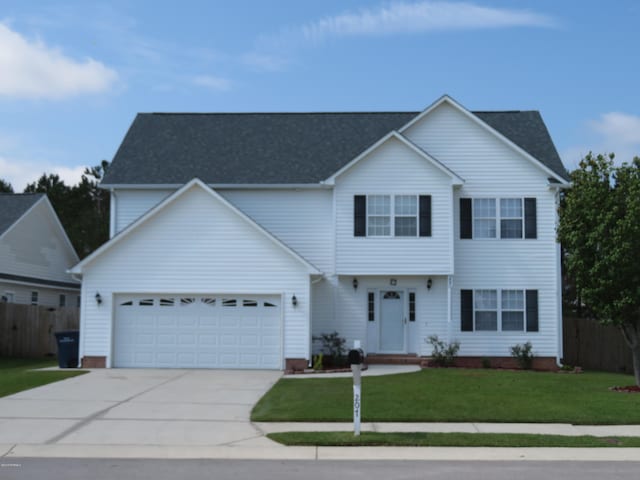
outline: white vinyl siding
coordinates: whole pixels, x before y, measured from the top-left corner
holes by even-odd
[[[333,194],[331,190],[296,190],[292,189],[274,190],[228,190],[217,191],[230,202],[324,273],[329,274],[334,270],[334,253]]]
[[[446,274],[452,271],[451,231],[452,191],[451,178],[396,139],[390,139],[338,178],[334,189],[336,202],[336,237],[337,241],[336,264],[338,274],[388,274],[399,275],[422,274]],[[432,237],[398,237],[392,235],[393,226],[389,218],[389,237],[354,237],[354,195],[368,195],[368,201],[373,196],[387,196],[390,200],[390,218],[393,212],[391,197],[427,195],[432,196]],[[370,223],[372,211],[367,211]],[[383,213],[379,218],[385,218]]]
[[[283,358],[309,358],[310,332],[310,281],[307,267],[263,235],[216,199],[195,185],[161,211],[131,232],[119,243],[87,265],[83,277],[82,295],[85,300],[82,305],[81,335],[81,356],[107,356],[107,366],[111,365],[112,316],[114,295],[125,293],[174,293],[204,294],[213,292],[234,297],[240,294],[267,295],[279,295],[282,299],[284,325]],[[98,291],[104,300],[100,306],[92,300]],[[293,307],[291,299],[295,294],[298,305]]]
[[[455,269],[452,300],[452,339],[461,340],[460,356],[510,356],[509,348],[517,343],[531,341],[537,356],[556,356],[559,351],[558,341],[561,334],[558,328],[559,296],[559,284],[555,227],[556,213],[555,192],[547,187],[548,175],[523,156],[449,105],[443,104],[405,132],[409,138],[465,179],[465,185],[454,191]],[[489,286],[494,289],[538,289],[539,332],[460,332],[460,289],[485,289]],[[459,239],[459,198],[520,198],[533,197],[537,199],[537,239],[524,241],[504,241],[497,232],[496,238],[476,242]]]
[[[63,294],[69,299],[80,290],[54,288],[56,287],[49,288],[38,285],[39,286],[28,285],[21,283],[8,282],[0,279],[0,295],[7,291],[13,293],[13,303],[31,305],[31,294],[33,290],[38,290],[38,304],[42,306],[55,307],[59,306],[60,295]],[[72,305],[67,301],[67,308]]]
[[[128,226],[175,191],[168,189],[119,189],[115,191],[115,203],[112,199],[111,205],[115,205],[115,233],[119,232]]]
[[[415,321],[408,321],[406,325],[407,352],[419,355],[428,355],[432,352],[425,340],[429,335],[437,335],[443,339],[448,338],[450,325],[447,321],[447,277],[432,276],[432,288],[427,290],[426,283],[427,279],[422,276],[397,276],[395,285],[391,287],[389,277],[384,276],[358,277],[359,283],[358,288],[354,289],[352,283],[353,278],[348,276],[325,279],[313,285],[313,335],[317,336],[321,334],[336,331],[346,339],[348,348],[352,345],[354,340],[360,340],[366,353],[376,353],[379,342],[379,317],[380,303],[379,292],[383,290],[398,290],[404,292],[403,297],[406,301],[406,315],[410,314],[410,293],[415,293]],[[369,321],[370,302],[369,298],[370,292],[374,295],[372,307],[375,320]],[[317,341],[314,345],[314,351],[319,352],[321,345]]]
[[[77,263],[78,259],[75,253],[65,239],[62,231],[57,223],[52,210],[47,204],[45,200],[41,200],[8,231],[0,238],[0,272],[15,275],[40,279],[74,283],[76,281],[66,271]],[[51,305],[58,305],[56,299]]]

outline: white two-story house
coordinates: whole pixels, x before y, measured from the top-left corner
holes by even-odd
[[[531,341],[540,368],[552,368],[561,358],[562,341],[560,254],[555,234],[559,191],[568,184],[567,175],[540,115],[534,111],[471,112],[445,95],[422,112],[334,113],[138,114],[101,185],[111,192],[111,240],[71,269],[82,281],[80,357],[84,366],[125,367],[236,368],[298,369],[307,366],[314,352],[313,336],[336,331],[349,342],[359,340],[366,354],[430,355],[429,335],[460,343],[460,362],[472,364],[488,357],[495,366],[510,355],[510,346]]]

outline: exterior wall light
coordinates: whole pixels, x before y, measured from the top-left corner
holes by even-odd
[[[357,278],[353,278],[352,284],[355,291],[356,289],[357,291],[358,285],[359,283]]]
[[[426,283],[426,286],[429,291],[432,287],[432,283],[433,283],[431,278],[429,278]]]
[[[97,305],[101,305],[102,303],[102,298],[99,292],[97,292],[95,296],[95,298]]]
[[[390,281],[390,285],[395,286],[397,285],[397,279],[393,278],[391,278]]]
[[[298,301],[296,296],[295,293],[292,297],[292,303],[293,307],[296,307],[298,305]]]

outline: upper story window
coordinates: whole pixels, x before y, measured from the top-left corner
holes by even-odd
[[[537,239],[537,210],[535,198],[460,198],[460,239],[486,239],[491,238],[514,239]]]
[[[60,294],[59,297],[59,307],[65,307],[66,305],[66,295],[62,294]]]
[[[391,236],[391,197],[386,195],[372,195],[368,197],[367,208],[367,236]]]
[[[431,236],[431,195],[356,195],[354,199],[354,236],[383,237],[427,237]]]
[[[31,305],[38,305],[39,299],[39,292],[37,291],[32,291],[31,294]]]

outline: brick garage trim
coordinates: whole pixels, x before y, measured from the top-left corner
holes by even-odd
[[[106,368],[106,356],[83,356],[81,363],[82,368]]]
[[[456,357],[454,364],[455,367],[464,368],[483,368],[483,361],[489,360],[491,368],[510,369],[521,369],[516,359],[512,357]],[[535,357],[533,360],[533,370],[546,371],[555,371],[559,370],[555,357]],[[430,366],[431,362],[430,359],[424,359],[421,366]]]
[[[285,370],[288,372],[295,372],[304,371],[308,366],[308,360],[303,358],[286,358],[285,361]]]

